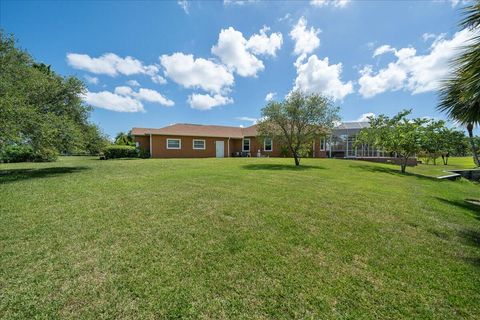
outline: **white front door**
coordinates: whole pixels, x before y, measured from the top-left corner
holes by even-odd
[[[216,141],[216,157],[219,158],[223,158],[224,156],[224,141]]]

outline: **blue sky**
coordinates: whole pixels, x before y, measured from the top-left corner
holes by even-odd
[[[404,108],[412,108],[415,116],[445,118],[436,111],[438,81],[448,73],[448,61],[471,34],[457,30],[463,1],[357,1],[353,0],[269,2],[268,1],[157,1],[153,2],[127,1],[67,1],[63,2],[27,1],[0,1],[0,25],[7,32],[14,33],[20,46],[28,51],[37,60],[52,65],[53,69],[63,75],[75,75],[87,82],[88,90],[84,100],[95,107],[90,118],[111,136],[134,127],[160,127],[173,123],[192,123],[248,126],[258,117],[268,95],[280,100],[294,88],[322,93],[331,97],[340,108],[342,120],[357,120],[370,113],[392,115]]]

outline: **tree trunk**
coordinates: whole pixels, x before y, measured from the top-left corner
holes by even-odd
[[[293,154],[295,162],[295,165],[298,166],[300,165],[300,160],[296,152],[294,153]]]
[[[401,162],[401,173],[405,173],[406,172],[406,168],[408,159],[408,157],[402,157]]]
[[[473,125],[474,124],[470,123],[468,124],[467,125],[467,129],[472,150],[473,155],[473,159],[476,167],[480,166],[480,163],[478,155],[477,150],[474,139],[473,132]]]

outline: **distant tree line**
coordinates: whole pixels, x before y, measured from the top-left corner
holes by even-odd
[[[447,127],[445,121],[422,118],[418,118],[410,119],[411,110],[403,110],[391,118],[384,115],[369,118],[370,123],[370,127],[361,130],[357,138],[356,145],[367,144],[374,146],[378,149],[400,158],[401,171],[405,173],[408,160],[414,157],[421,158],[427,163],[432,162],[435,166],[440,157],[444,165],[448,165],[448,160],[450,156],[464,156],[468,154],[469,147],[467,138],[464,132],[456,129]]]
[[[109,142],[97,126],[87,121],[92,108],[83,103],[82,96],[86,89],[84,83],[76,77],[70,76],[64,77],[54,72],[49,65],[36,62],[27,52],[16,47],[16,43],[13,35],[7,35],[0,29],[0,162],[27,161],[53,161],[60,154],[99,154]]]

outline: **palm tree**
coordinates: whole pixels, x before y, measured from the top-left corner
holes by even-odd
[[[477,147],[473,138],[473,129],[480,124],[480,33],[476,32],[469,43],[458,57],[454,59],[453,64],[454,70],[452,75],[449,79],[445,81],[440,91],[440,102],[438,106],[438,110],[445,111],[453,119],[461,124],[466,126],[470,140],[474,161],[476,166],[480,166],[480,164]],[[459,25],[464,28],[478,31],[480,26],[480,0],[477,0],[474,4],[465,8],[464,13],[464,18]]]
[[[131,134],[131,131],[127,132],[129,133],[122,132],[118,133],[115,138],[115,144],[120,145],[134,145],[135,143]]]

